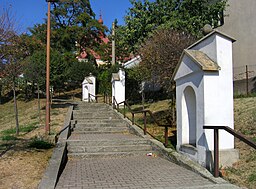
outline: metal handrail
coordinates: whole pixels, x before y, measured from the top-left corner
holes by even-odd
[[[64,122],[64,128],[58,132],[55,136],[55,143],[59,142],[58,141],[58,138],[66,129],[71,127],[71,121],[73,118],[73,110],[74,106],[71,106],[69,109],[67,114],[68,114]],[[71,133],[67,134],[70,135],[70,134]]]
[[[156,125],[160,127],[165,127],[164,137],[165,139],[164,145],[167,146],[168,144],[168,127],[171,127],[175,124],[171,123],[170,125],[162,124],[159,123],[152,112],[149,110],[147,110],[133,111],[127,100],[123,101],[124,102],[117,103],[117,102],[114,96],[113,97],[113,107],[114,109],[117,105],[117,109],[119,110],[119,106],[120,104],[124,104],[124,111],[123,113],[125,119],[126,115],[125,108],[127,106],[132,115],[132,124],[136,123],[135,122],[134,119],[134,115],[138,113],[143,113],[144,117],[143,116],[144,123],[144,127],[143,131],[145,136],[148,132],[147,131],[147,119],[146,114],[148,113]]]
[[[105,96],[101,95],[94,95],[90,93],[88,95],[88,102],[93,102],[93,99],[92,101],[91,96],[95,98],[96,103],[98,103],[98,97],[103,97]],[[105,98],[104,98],[104,102],[105,102]]]
[[[256,143],[249,139],[248,139],[242,134],[227,126],[203,126],[204,129],[213,129],[214,131],[214,177],[219,177],[219,129],[224,130],[231,134],[237,138],[244,142],[255,149],[256,149]]]

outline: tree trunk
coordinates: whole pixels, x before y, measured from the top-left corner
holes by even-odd
[[[27,80],[25,80],[25,100],[26,102],[29,101],[29,98],[28,95],[29,97],[28,92],[28,87]]]
[[[39,88],[39,84],[37,84],[37,90],[38,104],[38,115],[39,121],[39,125],[41,125],[41,119],[40,108],[41,110],[40,103],[40,95]]]
[[[17,104],[15,86],[15,77],[13,80],[13,93],[14,107],[15,116],[16,124],[16,135],[19,135],[19,128],[18,113]]]
[[[142,94],[142,105],[144,111],[145,109],[145,94],[143,89]]]
[[[0,83],[0,104],[2,104],[2,85]]]

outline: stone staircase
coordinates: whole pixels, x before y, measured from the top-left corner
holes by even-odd
[[[75,108],[73,112],[73,121],[76,122],[75,126],[71,135],[67,141],[68,157],[71,158],[78,157],[82,158],[97,157],[122,156],[126,156],[145,155],[150,152],[152,152],[152,148],[148,141],[134,134],[129,128],[127,123],[109,106],[105,104],[85,103],[80,102]]]

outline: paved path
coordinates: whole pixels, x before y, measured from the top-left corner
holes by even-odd
[[[70,140],[77,145],[80,141],[80,147],[75,146],[76,154],[73,147],[71,151],[74,155],[69,156],[68,162],[56,186],[57,189],[136,189],[144,188],[153,189],[162,189],[173,188],[177,189],[202,188],[225,189],[238,188],[228,184],[216,184],[209,180],[197,174],[158,156],[147,156],[145,149],[130,152],[131,146],[128,146],[128,140],[132,140],[132,144],[141,145],[143,142],[143,149],[145,144],[140,137],[131,134],[119,132],[109,133],[96,131],[84,132],[79,131],[78,133],[74,132],[71,136]],[[109,146],[114,144],[114,143],[129,149],[123,149],[120,153],[118,145],[114,148],[119,150],[114,150]],[[90,146],[95,145],[92,152]],[[86,129],[89,126],[85,124]],[[111,148],[111,152],[107,151]]]

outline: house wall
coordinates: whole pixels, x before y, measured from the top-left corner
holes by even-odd
[[[237,76],[243,72],[245,72],[245,65],[254,65],[256,64],[254,55],[256,47],[256,12],[255,10],[256,6],[256,0],[228,0],[229,6],[226,8],[224,20],[224,25],[217,29],[222,31],[233,37],[237,40],[233,45],[233,58],[234,56],[233,64],[234,76]],[[256,74],[256,66],[252,66],[250,71],[255,71],[254,77]],[[238,77],[234,77],[235,80]]]

